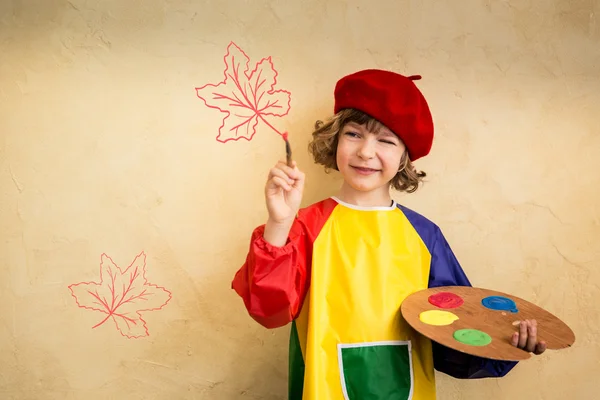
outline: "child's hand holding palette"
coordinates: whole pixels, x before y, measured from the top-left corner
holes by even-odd
[[[518,331],[518,321],[535,319],[538,323],[537,332],[538,341],[545,341],[548,349],[560,349],[569,347],[575,342],[575,336],[571,329],[559,319],[550,313],[535,305],[517,297],[486,289],[460,286],[452,286],[427,289],[414,293],[406,298],[401,307],[402,316],[415,330],[434,341],[446,346],[465,353],[486,358],[510,361],[527,360],[532,354],[512,345],[511,338],[514,332]]]

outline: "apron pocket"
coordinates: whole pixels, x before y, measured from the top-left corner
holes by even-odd
[[[342,388],[346,400],[408,400],[412,399],[413,381],[411,346],[410,341],[385,341],[338,345],[338,357]]]

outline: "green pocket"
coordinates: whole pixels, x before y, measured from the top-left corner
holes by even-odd
[[[410,341],[389,341],[385,342],[372,342],[352,344],[338,344],[338,354],[343,392],[346,400],[408,400],[412,399],[413,381],[411,346]]]

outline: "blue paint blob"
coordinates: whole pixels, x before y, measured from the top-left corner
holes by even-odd
[[[513,300],[506,297],[500,296],[490,296],[483,299],[482,303],[486,308],[494,310],[507,311],[514,313],[517,313],[518,311],[516,304]]]

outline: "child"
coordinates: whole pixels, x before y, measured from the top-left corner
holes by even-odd
[[[309,148],[316,162],[340,172],[345,180],[337,194],[300,210],[305,177],[294,162],[291,168],[281,161],[270,172],[265,189],[268,221],[253,232],[246,261],[234,278],[232,288],[241,296],[250,315],[266,328],[281,327],[291,322],[289,378],[289,399],[319,400],[358,399],[407,399],[420,400],[435,399],[434,368],[457,378],[503,377],[517,364],[473,357],[430,341],[410,328],[401,316],[400,307],[404,299],[413,292],[427,288],[451,285],[471,286],[467,278],[440,230],[433,222],[397,203],[391,197],[389,188],[414,193],[425,174],[416,170],[412,162],[428,154],[432,145],[433,124],[428,105],[414,82],[419,76],[406,77],[389,71],[363,70],[342,78],[335,87],[335,116],[327,123],[317,122]],[[514,345],[539,355],[545,350],[545,343],[536,341],[536,321],[524,321],[511,340]]]

